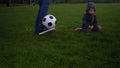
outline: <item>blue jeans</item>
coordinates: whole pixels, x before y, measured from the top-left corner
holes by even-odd
[[[35,28],[35,34],[39,34],[41,32],[46,30],[46,28],[42,23],[42,21],[43,17],[47,15],[50,3],[50,0],[40,0],[38,1],[39,5],[39,9],[37,18]]]

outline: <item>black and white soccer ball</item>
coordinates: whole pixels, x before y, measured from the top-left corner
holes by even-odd
[[[46,15],[43,19],[42,22],[44,26],[48,29],[55,28],[55,27],[57,23],[57,18],[56,20],[55,16],[48,14],[50,15]]]

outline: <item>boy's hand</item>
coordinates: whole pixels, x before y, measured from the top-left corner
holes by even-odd
[[[77,32],[81,32],[79,31],[83,28],[76,28],[75,31]]]
[[[92,25],[88,26],[88,28],[92,30],[94,27],[95,26]]]

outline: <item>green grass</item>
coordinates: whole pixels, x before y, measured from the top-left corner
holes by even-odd
[[[6,7],[0,7],[0,68],[120,68],[120,12],[119,14],[120,8],[120,4],[116,4],[96,4],[97,10],[96,14],[98,18],[99,24],[103,27],[103,31],[102,32],[94,33],[78,33],[74,32],[75,27],[80,27],[82,22],[81,20],[82,16],[85,12],[85,10],[86,4],[63,4],[51,5],[49,12],[49,13],[54,15],[58,18],[58,23],[56,27],[56,32],[47,34],[43,36],[38,36],[34,35],[34,28],[36,17],[38,10],[38,6],[33,7],[29,6]]]

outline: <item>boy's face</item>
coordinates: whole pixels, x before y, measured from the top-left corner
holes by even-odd
[[[89,10],[89,14],[93,15],[95,12],[93,8],[90,8]]]

